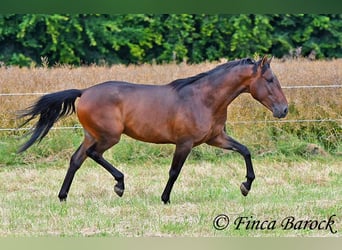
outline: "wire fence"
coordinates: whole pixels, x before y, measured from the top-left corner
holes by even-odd
[[[316,123],[329,122],[341,122],[342,124],[342,119],[331,119],[327,118],[329,119],[312,119],[292,120],[276,120],[256,121],[244,121],[228,122],[229,125],[234,125],[253,124],[257,124],[266,123],[264,124],[271,123],[311,123],[318,122]],[[28,131],[33,129],[30,127],[26,127],[24,128],[0,128],[0,132],[6,131],[10,132],[11,130],[12,132],[19,131]],[[56,127],[50,128],[53,130],[69,130],[82,129],[82,126],[76,125],[74,126],[70,126]]]
[[[338,85],[339,84],[334,84],[332,85],[305,85],[289,86],[282,86],[282,89],[308,89],[313,88],[311,89],[322,88],[342,88],[342,84]]]
[[[342,88],[342,84],[332,84],[330,85],[306,85],[288,86],[282,86],[282,89],[306,89],[329,88]],[[0,93],[0,96],[38,96],[42,95],[49,94],[48,92],[35,92],[33,93]]]
[[[323,119],[309,119],[287,120],[262,120],[264,121],[259,120],[255,121],[256,120],[241,121],[229,122],[230,125],[236,125],[265,123],[315,123],[338,122],[342,122],[342,119],[321,118]],[[308,85],[286,86],[282,86],[283,89],[314,89],[337,88],[342,88],[342,84],[332,84],[330,85]],[[5,97],[10,96],[41,96],[47,94],[47,92],[35,92],[33,93],[0,93],[0,97],[3,96]],[[27,131],[33,129],[29,127],[23,128],[0,128],[0,132],[9,131]],[[76,126],[71,126],[53,127],[52,130],[63,130],[78,129],[82,129],[82,127],[78,125],[74,125]]]

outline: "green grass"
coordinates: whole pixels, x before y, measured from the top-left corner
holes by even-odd
[[[171,195],[171,205],[162,204],[160,197],[166,183],[174,146],[170,145],[154,145],[137,142],[126,137],[116,146],[105,154],[106,158],[124,172],[126,179],[126,188],[124,196],[120,199],[113,191],[114,180],[103,168],[88,159],[76,175],[66,203],[60,203],[57,196],[65,174],[71,154],[82,141],[81,131],[52,131],[39,145],[35,145],[22,155],[14,154],[22,139],[13,135],[3,136],[0,145],[0,236],[91,236],[95,237],[120,236],[341,236],[342,228],[341,208],[342,204],[342,158],[337,155],[317,156],[283,150],[268,154],[258,154],[258,149],[252,150],[256,179],[249,195],[244,198],[240,193],[239,186],[245,175],[244,161],[240,155],[205,146],[195,148],[185,165]],[[293,216],[297,219],[307,219],[326,220],[333,214],[337,215],[334,227],[339,233],[333,234],[325,230],[282,230],[280,226],[273,230],[236,230],[233,223],[236,218],[243,216],[251,217],[257,220],[276,220],[278,224],[286,216]],[[220,231],[213,229],[213,221],[216,216],[223,213],[230,217],[231,223],[225,230]]]

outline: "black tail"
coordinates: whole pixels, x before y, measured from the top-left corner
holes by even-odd
[[[22,145],[18,151],[19,154],[24,151],[30,147],[35,141],[39,140],[39,142],[44,138],[51,128],[56,121],[63,117],[75,112],[75,102],[76,98],[81,96],[82,92],[83,91],[74,89],[67,90],[49,94],[43,96],[32,106],[24,110],[19,112],[19,118],[28,117],[26,121],[19,127],[23,126],[36,117],[39,116],[39,120],[35,125],[30,133],[32,134],[29,140],[23,145]]]

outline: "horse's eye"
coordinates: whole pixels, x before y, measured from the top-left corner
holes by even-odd
[[[272,83],[274,79],[274,77],[268,78],[264,77],[264,78],[268,83]]]

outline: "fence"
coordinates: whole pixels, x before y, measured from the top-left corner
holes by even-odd
[[[253,121],[245,121],[229,122],[229,124],[234,125],[244,124],[267,123],[302,123],[325,122],[342,122],[342,119],[341,119],[322,118],[324,119],[309,119],[287,120],[283,120]],[[330,85],[309,85],[287,86],[282,86],[283,89],[303,89],[330,88],[342,88],[342,85],[334,84]],[[39,96],[44,95],[49,93],[44,93],[36,92],[34,93],[0,93],[0,97],[15,96],[35,96],[33,95]],[[32,128],[0,128],[0,132],[3,131],[16,131],[29,130]],[[51,129],[58,130],[76,129],[80,129],[83,127],[76,125],[78,126],[60,127],[55,127]]]

